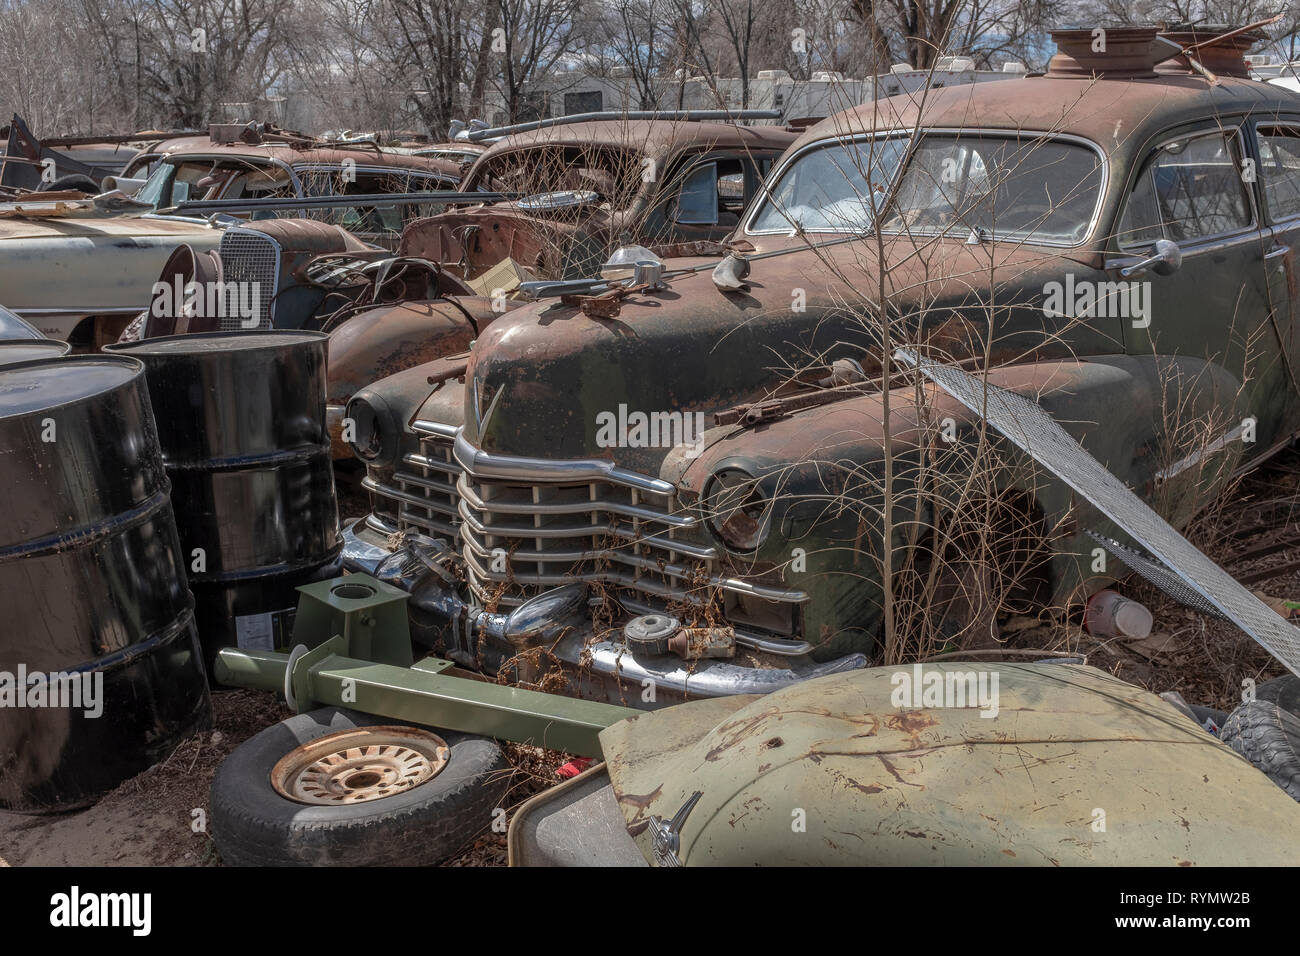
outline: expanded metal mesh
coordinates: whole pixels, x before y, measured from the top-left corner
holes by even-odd
[[[899,349],[893,354],[896,361],[917,368],[926,377],[977,414],[1087,500],[1140,544],[1186,587],[1192,590],[1300,677],[1300,630],[1286,621],[1189,542],[1083,448],[1037,403],[988,383],[960,369],[922,359],[909,350]]]
[[[1196,590],[1185,583],[1177,575],[1144,554],[1086,528],[1083,532],[1093,539],[1128,568],[1183,605],[1213,617],[1228,620],[1227,616]]]

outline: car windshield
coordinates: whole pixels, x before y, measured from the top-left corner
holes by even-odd
[[[968,235],[977,228],[984,238],[1072,244],[1082,241],[1088,235],[1101,193],[1103,166],[1099,154],[1087,146],[1035,136],[982,136],[978,134],[925,134],[909,159],[881,228],[885,232],[925,235]]]
[[[251,198],[292,197],[296,192],[287,171],[278,165],[241,158],[218,161],[207,159],[162,161],[135,196],[137,200],[150,203],[156,208],[167,208],[189,200],[216,198],[217,194],[226,199]]]
[[[566,190],[595,192],[615,209],[625,209],[642,186],[643,166],[637,151],[596,147],[559,147],[550,145],[510,151],[486,161],[465,185],[469,190],[521,193],[527,196]]]
[[[906,140],[900,137],[845,143],[831,143],[807,151],[786,168],[755,215],[749,229],[753,233],[789,233],[797,229],[809,232],[861,232],[871,228],[874,208],[883,202],[906,147]]]

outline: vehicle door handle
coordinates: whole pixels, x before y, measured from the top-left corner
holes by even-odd
[[[1264,261],[1269,261],[1287,255],[1290,251],[1290,246],[1276,245],[1264,254]]]

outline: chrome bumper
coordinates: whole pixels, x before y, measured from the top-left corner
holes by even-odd
[[[541,678],[516,661],[531,649],[545,646],[547,658],[558,660],[578,695],[651,710],[690,699],[747,694],[766,694],[806,679],[867,667],[866,656],[857,652],[820,665],[807,655],[784,658],[785,668],[746,667],[721,659],[686,661],[676,655],[633,653],[621,642],[606,640],[592,641],[593,631],[585,615],[585,586],[568,585],[541,593],[506,613],[491,613],[470,605],[466,597],[429,574],[414,587],[381,573],[380,564],[398,553],[387,545],[390,532],[371,515],[344,527],[344,567],[379,577],[411,592],[411,614],[438,621],[444,630],[447,655],[462,664],[472,660],[488,664],[490,669],[513,660],[519,679],[527,683]],[[571,592],[582,588],[582,595],[576,602]]]

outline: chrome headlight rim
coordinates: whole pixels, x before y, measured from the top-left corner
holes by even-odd
[[[352,397],[345,405],[343,423],[351,421],[353,426],[353,438],[348,443],[354,455],[368,466],[384,467],[395,462],[400,444],[400,426],[387,403],[377,394],[362,392]]]
[[[752,555],[761,549],[770,535],[774,499],[768,496],[762,485],[762,478],[743,462],[724,461],[715,466],[703,486],[698,505],[704,523],[711,535],[733,554]]]

